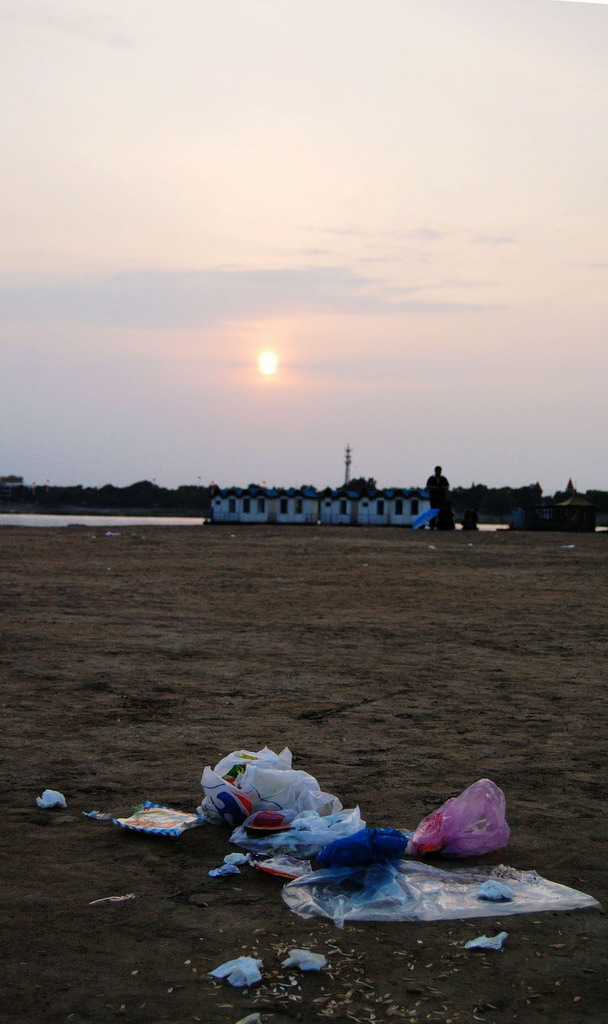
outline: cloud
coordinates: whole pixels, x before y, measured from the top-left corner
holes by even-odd
[[[453,314],[496,308],[472,303],[429,301],[408,298],[411,293],[421,291],[419,287],[388,288],[381,280],[365,276],[345,267],[274,268],[251,270],[216,268],[200,271],[169,272],[159,271],[126,272],[94,280],[67,280],[52,286],[0,286],[0,303],[9,322],[71,323],[146,329],[156,328],[193,329],[213,324],[309,313],[379,315],[407,313],[418,314]]]
[[[341,227],[324,227],[308,226],[307,230],[336,236],[355,237],[374,237],[378,232],[346,225]]]
[[[444,231],[439,231],[434,229],[424,228],[418,228],[407,233],[402,237],[406,237],[418,239],[425,241],[435,241],[443,239],[449,233]]]
[[[59,3],[51,4],[41,0],[21,0],[4,7],[0,14],[1,19],[9,21],[29,22],[47,27],[66,35],[81,37],[109,46],[118,47],[132,47],[135,41],[123,31],[114,19],[106,15],[95,15],[77,12],[73,5],[69,6]]]
[[[406,240],[437,241],[447,236],[450,232],[424,227],[409,230],[381,229],[372,230],[358,228],[350,225],[334,227],[324,227],[318,228],[310,225],[306,230],[337,236],[368,238],[378,238],[404,241]]]
[[[510,236],[506,235],[499,235],[481,234],[473,236],[473,241],[478,244],[482,244],[498,246],[506,245],[517,244],[517,240]]]
[[[457,278],[448,278],[436,286],[432,286],[440,288],[444,287],[467,288],[484,288],[496,286],[496,282],[479,280],[469,280]]]

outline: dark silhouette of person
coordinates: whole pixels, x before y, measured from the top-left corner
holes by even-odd
[[[463,530],[477,530],[478,526],[478,515],[476,509],[468,509],[464,515],[462,525]]]
[[[426,485],[429,490],[430,502],[431,508],[440,510],[446,505],[449,486],[447,478],[442,475],[442,466],[436,466],[434,470],[434,474],[429,477]],[[440,516],[438,516],[429,522],[431,529],[439,528]]]
[[[449,502],[445,502],[441,507],[435,521],[437,530],[455,530],[455,522],[451,504]]]

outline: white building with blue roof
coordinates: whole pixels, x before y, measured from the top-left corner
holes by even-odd
[[[362,493],[346,488],[318,490],[311,488],[292,488],[282,489],[251,486],[247,488],[218,488],[211,500],[211,518],[214,523],[315,524],[378,526],[411,526],[416,516],[430,508],[429,491],[414,488],[372,489]]]
[[[213,522],[222,523],[257,523],[314,524],[318,523],[318,492],[311,488],[292,488],[282,489],[251,486],[247,488],[219,488],[211,499],[211,517]]]
[[[411,526],[416,516],[430,507],[429,491],[412,488],[404,489],[370,489],[360,494],[347,488],[342,488],[336,490],[328,489],[320,494],[319,516],[320,522],[334,525],[399,526]]]

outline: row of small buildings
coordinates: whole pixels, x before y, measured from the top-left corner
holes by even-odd
[[[217,488],[211,500],[211,520],[215,523],[318,524],[410,527],[417,516],[431,508],[428,490],[415,488],[372,490],[360,494],[347,488],[318,490],[311,488],[293,488],[281,489],[252,486],[247,488]]]

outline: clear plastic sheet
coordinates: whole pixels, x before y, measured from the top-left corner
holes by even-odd
[[[501,917],[520,913],[569,910],[585,907],[599,907],[599,903],[591,896],[543,878],[534,871],[520,871],[503,865],[492,868],[482,867],[444,870],[419,861],[402,861],[398,867],[377,864],[367,868],[330,869],[314,872],[288,883],[282,890],[283,900],[291,910],[303,917],[319,916],[331,919],[339,928],[347,921],[429,921],[481,917]],[[489,879],[506,881],[515,894],[513,901],[500,904],[500,908],[478,897],[479,886]]]

